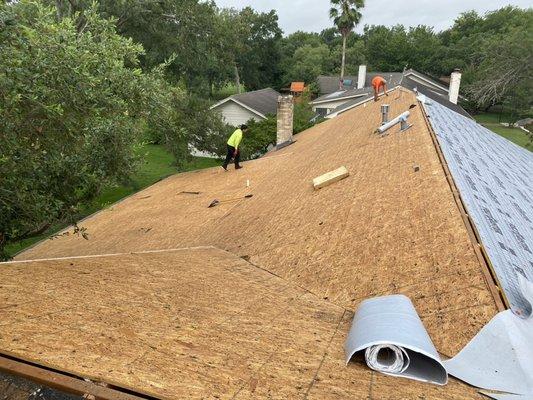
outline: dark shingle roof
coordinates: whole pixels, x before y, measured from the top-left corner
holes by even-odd
[[[339,91],[339,76],[318,76],[317,81],[321,95],[327,95]],[[386,79],[390,87],[395,86],[401,80],[402,74],[401,72],[370,72],[366,74],[365,87],[371,87],[371,81],[375,76],[379,75]],[[357,89],[358,76],[345,76],[344,81],[348,82],[352,81],[350,85],[344,85],[343,90],[352,90]]]
[[[362,89],[351,89],[340,91],[341,90],[321,96],[312,101],[312,104],[324,101],[330,101],[357,96],[363,95],[367,93],[369,89],[367,87]]]
[[[339,90],[339,81],[340,77],[338,76],[318,76],[317,81],[319,89],[321,95],[333,93]],[[342,87],[346,90],[354,89],[357,88],[357,76],[344,76],[345,83],[351,81],[351,85],[345,85]]]
[[[362,98],[362,96],[373,92],[371,85],[372,79],[376,76],[382,76],[387,82],[387,87],[392,88],[398,85],[401,81],[402,77],[402,73],[397,73],[373,72],[366,75],[365,87],[361,89],[356,89],[357,81],[355,81],[353,86],[345,87],[345,90],[341,91],[338,88],[333,92],[325,94],[314,100],[313,103],[324,101],[331,101],[349,97],[359,96],[356,99],[358,103]],[[338,77],[328,77],[322,76],[317,79],[322,79],[323,82],[327,82],[328,88],[331,83],[326,81],[332,81],[335,79],[338,85]]]
[[[401,87],[402,86],[410,90],[414,90],[416,88],[418,92],[424,95],[430,99],[444,106],[449,109],[469,118],[472,118],[462,107],[449,101],[447,92],[436,89],[431,89],[419,83],[414,81],[408,77],[404,77]]]
[[[448,93],[446,90],[432,86],[431,88],[425,84],[417,82],[409,77],[414,74],[425,79],[431,80],[436,85],[445,86],[441,83],[435,81],[423,74],[421,74],[413,70],[407,70],[402,80],[402,74],[394,73],[388,74],[380,73],[389,83],[388,88],[391,89],[396,86],[400,85],[405,88],[413,91],[416,89],[418,93],[422,94],[434,101],[466,117],[471,118],[471,116],[459,105],[453,103],[448,100]],[[348,110],[373,97],[373,90],[370,88],[366,88],[368,94],[350,100],[334,109],[332,113],[339,114]],[[379,73],[373,73],[371,79]]]
[[[259,90],[248,92],[231,96],[231,98],[264,115],[271,114],[276,114],[277,110],[277,101],[280,94],[276,91],[271,88],[268,88]]]
[[[339,113],[339,114],[352,108],[357,105],[366,101],[373,98],[373,93],[368,93],[363,96],[355,98],[335,108],[332,112],[333,113]]]

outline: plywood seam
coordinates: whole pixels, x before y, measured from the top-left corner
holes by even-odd
[[[88,255],[78,256],[73,256],[50,258],[40,259],[18,260],[9,261],[5,262],[1,262],[0,265],[5,264],[17,264],[37,262],[48,261],[68,260],[73,259],[81,259],[94,258],[107,257],[127,255],[144,254],[152,254],[168,252],[175,252],[179,251],[192,250],[213,249],[222,250],[214,246],[197,246],[195,247],[185,247],[164,249],[154,250],[150,250],[130,252],[113,253],[105,254]]]
[[[301,286],[293,282],[289,282],[288,280],[281,276],[257,264],[250,262],[252,261],[247,261],[241,258],[242,260],[250,265],[271,275],[281,280],[285,283],[290,287],[297,288],[303,291],[308,294],[310,294],[314,297],[318,299],[345,311],[351,311],[343,306],[329,301],[329,299],[325,299],[317,294],[308,289]],[[239,256],[227,250],[223,249],[221,250],[233,256],[240,258]]]
[[[278,352],[281,346],[282,345],[277,345],[274,351],[272,351],[267,359],[252,375],[251,373],[250,379],[242,384],[237,390],[231,398],[232,400],[236,398],[238,395],[244,388],[253,378],[255,374],[259,373],[263,368],[266,365],[271,361]],[[301,295],[294,299],[284,308],[277,313],[270,321],[270,323],[274,321],[288,309],[292,303],[302,298],[306,293],[302,293]],[[260,333],[267,329],[266,326]]]
[[[373,390],[373,386],[374,382],[375,371],[371,370],[371,376],[369,386],[369,391],[368,400],[373,400],[372,394]]]
[[[333,340],[337,333],[347,311],[345,309],[340,317],[336,327],[333,333],[330,338],[330,339],[325,348],[323,356],[311,381],[308,387],[304,396],[304,400],[307,400],[310,393],[318,376],[322,366],[328,354],[329,349]]]
[[[485,251],[479,235],[473,222],[468,215],[462,198],[458,190],[452,175],[449,170],[448,166],[428,117],[419,101],[419,106],[433,143],[436,152],[447,181],[460,214],[466,229],[476,256],[480,264],[485,281],[490,292],[493,298],[498,311],[502,311],[506,310],[505,303],[508,307],[509,304],[498,284],[498,281],[490,261]]]

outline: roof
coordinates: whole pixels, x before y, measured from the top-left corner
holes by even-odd
[[[367,94],[369,90],[368,88],[364,88],[360,89],[339,90],[335,92],[323,95],[317,98],[310,103],[314,105],[336,101],[344,99],[348,99],[355,98],[363,96]]]
[[[340,91],[339,84],[339,76],[322,76],[322,75],[317,78],[317,82],[319,87],[319,91],[322,96],[325,95]],[[371,82],[374,77],[379,75],[385,78],[389,82],[389,87],[393,87],[400,81],[402,74],[401,72],[368,72],[366,75],[365,88],[371,88]],[[358,77],[356,76],[345,76],[344,80],[345,82],[350,81],[351,85],[344,85],[343,90],[350,90],[357,89]]]
[[[533,194],[533,183],[530,178],[533,170],[533,153],[516,145],[473,121],[436,102],[429,102],[425,108],[459,190],[465,202],[468,213],[474,221],[490,259],[495,272],[514,312],[520,315],[531,315],[531,305],[523,296],[518,283],[518,274],[525,276],[528,280],[533,281]]]
[[[293,92],[303,92],[305,88],[305,83],[303,82],[292,82],[291,84],[290,91]]]
[[[359,96],[350,100],[335,108],[331,113],[326,116],[326,118],[330,119],[335,117],[341,114],[373,99],[375,95],[367,93],[362,96]]]
[[[223,250],[212,248],[198,248],[104,256],[5,264],[0,271],[3,285],[26,285],[36,280],[50,283],[46,288],[38,283],[33,294],[13,290],[7,299],[8,304],[35,300],[39,301],[38,314],[30,320],[18,321],[16,312],[10,314],[1,322],[19,329],[2,328],[0,348],[7,349],[16,341],[16,356],[37,360],[46,365],[61,365],[62,369],[99,381],[112,382],[123,388],[154,397],[187,399],[219,394],[237,394],[241,386],[255,377],[261,381],[254,393],[260,397],[269,389],[264,377],[274,368],[278,374],[291,377],[292,359],[282,355],[290,352],[292,356],[307,360],[309,366],[293,377],[295,386],[299,383],[304,387],[316,373],[325,350],[324,346],[334,334],[342,340],[342,333],[334,330],[344,319],[344,309],[317,297]],[[57,344],[57,329],[67,334],[69,339]],[[285,393],[296,395],[298,390],[288,385]],[[265,351],[274,354],[269,363],[264,357]],[[93,306],[80,311],[89,298]],[[67,350],[58,361],[59,349]],[[33,333],[27,336],[24,326]],[[75,278],[77,285],[70,285]],[[264,364],[263,370],[256,367]]]
[[[0,321],[11,321],[5,332],[19,341],[2,340],[0,350],[60,370],[75,371],[81,376],[97,375],[116,386],[169,393],[178,398],[192,390],[197,397],[236,394],[236,398],[269,397],[321,399],[354,398],[388,398],[392,390],[401,398],[480,399],[475,389],[453,379],[444,388],[379,375],[359,363],[344,364],[343,345],[356,305],[368,297],[396,293],[405,294],[412,300],[438,351],[451,356],[459,351],[499,310],[485,277],[483,267],[441,163],[421,106],[410,109],[412,128],[405,133],[394,132],[382,138],[370,133],[380,124],[380,103],[370,102],[299,134],[295,144],[245,164],[242,170],[228,172],[215,168],[174,175],[82,221],[90,240],[68,235],[48,240],[19,255],[16,260],[70,257],[78,258],[18,264],[0,269],[0,297],[10,302]],[[348,178],[315,192],[311,179],[344,165],[352,173]],[[407,90],[391,104],[390,115],[397,115],[416,102],[415,95]],[[253,198],[206,207],[214,199],[232,199],[253,193]],[[40,335],[28,329],[28,314],[40,321]],[[90,349],[73,354],[81,342]],[[18,303],[20,296],[30,296],[33,302]],[[60,329],[54,321],[71,321]],[[125,254],[155,250],[153,254]],[[165,250],[188,247],[174,253]],[[106,335],[92,334],[105,329]],[[137,351],[146,344],[146,352]],[[182,193],[200,191],[198,195]]]
[[[325,76],[321,75],[317,77],[317,83],[319,87],[319,91],[321,95],[328,94],[335,92],[339,90],[339,84],[340,76]],[[351,82],[351,85],[344,85],[344,89],[348,90],[349,89],[353,89],[357,87],[357,76],[345,76],[344,78],[345,82]]]
[[[420,93],[426,96],[432,100],[457,113],[463,116],[471,119],[472,118],[460,105],[450,102],[448,98],[448,93],[434,88],[430,88],[420,84],[416,82],[409,77],[406,77],[402,82],[402,86],[408,89],[415,90]]]
[[[436,102],[466,117],[472,118],[460,105],[452,103],[448,99],[448,89],[440,82],[426,75],[410,69],[399,75],[395,74],[388,77],[389,89],[397,86],[401,86],[412,91],[422,94]],[[311,103],[315,105],[328,101],[328,99],[335,100],[347,99],[347,101],[334,109],[326,118],[331,119],[343,113],[368,101],[373,98],[373,88],[366,88],[358,90],[359,89],[322,96]]]
[[[212,109],[216,108],[229,101],[232,101],[254,112],[263,117],[269,114],[277,114],[277,101],[280,94],[276,91],[270,88],[266,88],[264,89],[233,95],[217,103],[210,107]]]

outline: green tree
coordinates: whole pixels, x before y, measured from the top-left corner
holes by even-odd
[[[533,10],[508,6],[481,16],[474,12],[463,13],[456,20],[453,26],[439,35],[442,42],[441,59],[441,73],[447,74],[457,67],[463,69],[462,90],[471,100],[463,105],[475,111],[480,108],[485,109],[496,104],[504,104],[519,113],[525,113],[529,111],[531,95],[531,78],[531,47],[533,19]]]
[[[146,75],[139,67],[139,57],[144,53],[141,46],[116,33],[113,21],[102,19],[94,7],[85,11],[81,29],[76,18],[64,17],[58,19],[56,9],[44,6],[37,2],[24,0],[0,6],[0,130],[0,246],[0,256],[6,257],[2,250],[8,241],[15,241],[44,230],[54,221],[73,218],[80,206],[95,197],[104,185],[127,180],[136,165],[134,149],[146,124],[156,124],[168,133],[180,125],[174,114],[170,113],[168,85],[157,71]],[[182,135],[175,138],[186,147],[187,138]]]
[[[255,12],[251,7],[247,7],[239,12],[240,24],[248,30],[244,40],[243,51],[237,54],[236,59],[241,75],[242,80],[247,88],[254,90],[261,89],[270,86],[279,87],[281,78],[281,71],[279,67],[281,54],[280,51],[280,43],[282,36],[282,32],[278,24],[278,16],[274,10],[267,13],[261,13]]]
[[[408,35],[405,29],[401,24],[390,28],[383,26],[365,26],[364,33],[364,37],[366,49],[366,53],[370,69],[380,71],[389,72],[402,71],[409,63],[409,52],[410,48],[409,44]]]
[[[467,87],[467,92],[477,103],[481,108],[500,103],[506,103],[518,114],[522,113],[527,114],[533,104],[533,82],[531,78],[533,74],[533,33],[521,28],[516,28],[503,35],[499,35],[486,40],[484,44],[484,57],[477,69],[476,80]],[[533,17],[531,23],[533,27]]]
[[[344,80],[346,48],[346,41],[348,35],[360,21],[362,15],[359,9],[364,8],[364,0],[331,0],[330,16],[333,20],[335,25],[341,34],[343,39],[342,56],[340,79]]]
[[[288,69],[285,73],[284,78],[284,82],[299,81],[303,81],[309,83],[314,81],[318,75],[328,72],[327,63],[329,61],[330,51],[325,44],[312,45],[308,44],[296,49],[290,59]]]
[[[347,38],[345,61],[345,75],[353,74],[357,74],[359,65],[367,64],[365,44],[361,37],[351,32]],[[341,69],[342,51],[342,40],[338,39],[338,43],[333,42],[330,48],[330,54],[329,59],[326,63],[328,70],[323,73],[333,74]]]
[[[102,17],[114,19],[118,33],[143,45],[145,51],[140,57],[141,65],[145,70],[149,70],[177,54],[166,70],[167,77],[174,83],[183,83],[189,92],[201,93],[210,92],[212,84],[220,84],[219,80],[225,80],[227,70],[222,50],[225,37],[221,35],[218,12],[214,2],[194,0],[97,0],[43,0],[56,8],[58,18],[76,18],[80,30],[84,24],[84,12],[94,3]]]

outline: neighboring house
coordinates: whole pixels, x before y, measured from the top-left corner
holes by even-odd
[[[210,107],[210,109],[220,112],[226,123],[233,126],[244,124],[251,119],[258,121],[265,119],[270,114],[276,114],[277,108],[277,101],[280,94],[276,91],[270,88],[264,89],[230,96]]]
[[[360,66],[359,74],[357,78],[353,77],[349,77],[350,85],[345,85],[341,91],[339,88],[339,81],[338,77],[319,76],[317,80],[322,95],[310,103],[314,111],[322,117],[331,118],[336,116],[340,113],[348,110],[372,98],[373,96],[373,90],[371,86],[371,82],[374,77],[378,75],[383,76],[388,82],[387,89],[391,89],[400,85],[409,89],[417,89],[425,94],[429,97],[439,97],[446,101],[449,95],[449,87],[442,83],[420,72],[410,69],[403,72],[378,72],[366,73],[366,66]],[[461,113],[466,114],[459,106],[455,106]]]

